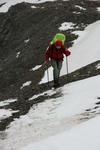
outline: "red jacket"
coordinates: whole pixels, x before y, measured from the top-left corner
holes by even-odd
[[[60,49],[57,49],[54,44],[52,45],[50,45],[47,49],[46,53],[45,54],[45,60],[48,61],[49,59],[50,58],[60,62],[63,61],[63,56],[64,58],[63,54],[65,54],[67,56],[68,56],[72,53],[66,48],[65,47],[63,44]]]

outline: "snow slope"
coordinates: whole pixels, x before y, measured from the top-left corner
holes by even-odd
[[[18,111],[14,111],[11,109],[0,109],[0,123],[2,119],[8,118],[8,117],[13,115],[15,113],[19,111],[17,110]],[[11,99],[5,100],[0,102],[0,107],[9,105],[10,104],[16,101],[17,101],[17,97],[16,99]]]
[[[0,140],[0,149],[3,150],[58,150],[67,150],[65,149],[72,150],[100,150],[100,135],[98,131],[100,130],[100,116],[96,116],[100,114],[100,105],[95,104],[100,101],[100,75],[97,76],[93,77],[83,80],[75,82],[68,84],[61,88],[54,90],[46,91],[47,95],[53,95],[57,92],[60,97],[50,99],[38,104],[33,106],[27,114],[15,120],[11,123],[9,127],[5,132],[7,136],[4,140]],[[71,49],[72,55],[68,58],[69,66],[69,73],[88,64],[100,59],[100,46],[99,42],[100,28],[100,21],[96,21],[98,22],[92,24],[87,27],[85,31],[77,32],[80,36],[75,42]],[[66,64],[65,66],[66,60],[64,62],[62,70],[61,75],[66,74]],[[8,0],[6,4],[0,8],[0,11],[4,7],[7,12],[8,8]],[[40,95],[36,95],[28,100],[33,100]],[[51,74],[50,77],[52,77],[52,68],[50,68],[49,73]],[[7,112],[0,112],[5,116]],[[9,0],[9,2],[18,2],[19,1],[14,1]],[[46,82],[46,76],[44,76],[44,82]],[[86,118],[88,121],[84,122]],[[99,69],[100,65],[96,68]],[[89,109],[89,112],[85,111]],[[6,103],[9,101],[7,99]],[[96,118],[89,119],[93,117]],[[2,2],[4,1],[0,1],[0,3]],[[0,134],[1,137],[1,131]]]
[[[75,41],[75,43],[71,49],[70,47],[70,49],[72,53],[72,55],[68,58],[69,66],[69,72],[71,72],[82,67],[87,65],[98,60],[100,60],[100,46],[99,42],[100,28],[100,21],[98,21],[88,26],[85,30],[86,31],[81,31],[81,35],[78,39],[78,40]],[[66,69],[65,68],[66,64],[64,63],[62,71],[61,75],[62,74],[64,74]],[[83,36],[82,34],[83,32]]]
[[[74,45],[70,48],[71,54],[67,59],[68,63],[68,71],[69,73],[89,64],[98,60],[100,60],[100,46],[99,42],[100,30],[100,21],[98,21],[92,24],[87,27],[86,28],[84,31],[74,31],[74,33],[79,35],[79,38],[78,39],[74,41]],[[66,59],[65,57],[63,64],[63,66],[61,72],[61,76],[67,73],[66,64]],[[45,72],[44,76],[40,83],[40,84],[43,83],[47,82],[47,72]],[[52,66],[51,68],[50,66],[49,73],[49,80],[53,80]]]
[[[65,149],[72,150],[100,150],[100,135],[98,131],[100,130],[100,116],[99,116],[95,118],[75,127],[68,131],[66,131],[59,135],[54,136],[41,141],[34,144],[32,144],[24,148],[20,149],[21,150],[51,150],[67,150]]]
[[[78,124],[82,123],[87,116],[88,120],[89,118],[93,117],[99,113],[100,113],[100,109],[99,106],[96,110],[96,113],[92,113],[95,111],[96,104],[99,100],[98,97],[100,97],[100,90],[99,92],[100,86],[100,75],[97,76],[93,77],[79,81],[68,84],[63,87],[56,90],[52,90],[46,91],[47,95],[53,95],[57,93],[61,95],[60,97],[50,99],[38,104],[33,106],[29,112],[29,113],[23,116],[11,123],[10,128],[6,130],[7,137],[5,140],[1,141],[0,145],[2,150],[17,150],[33,143],[42,139],[42,140],[50,136],[52,136],[58,134],[58,136],[52,137],[49,139],[45,141],[30,146],[24,149],[27,150],[34,150],[32,149],[38,150],[43,149],[43,148],[47,150],[52,149],[50,148],[54,149],[58,148],[58,150],[62,150],[61,144],[65,145],[65,150],[69,145],[69,141],[70,143],[72,137],[72,142],[75,137],[74,133],[78,134],[77,140],[73,142],[77,146],[80,136],[80,132],[84,133],[84,128],[86,125],[84,124],[77,127],[75,127]],[[64,139],[66,136],[66,139],[68,139],[70,134],[69,130],[74,127],[76,128],[72,129],[70,138],[68,143],[67,144],[65,139],[64,141],[60,138]],[[91,109],[91,110],[88,114],[86,110],[86,109]],[[96,145],[98,141],[94,141],[94,146]],[[78,145],[78,146],[82,148],[84,144],[80,145],[82,144]],[[78,128],[81,130],[78,133],[77,132]],[[87,140],[87,144],[90,144],[89,140]],[[97,130],[100,129],[100,128],[99,124]],[[51,146],[47,143],[51,142]],[[60,143],[59,141],[60,140],[64,143]],[[55,142],[53,143],[52,144],[54,138]],[[70,149],[68,150],[72,150],[73,149],[69,147]],[[89,150],[87,148],[87,146],[85,150]],[[95,150],[99,150],[97,149],[92,149]],[[92,127],[93,129],[93,125],[91,125]],[[74,131],[73,133],[72,135],[72,131]],[[90,139],[91,135],[89,135]],[[100,117],[99,120],[100,122]],[[82,138],[81,141],[82,143]]]

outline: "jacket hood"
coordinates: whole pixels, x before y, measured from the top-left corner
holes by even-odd
[[[54,45],[57,46],[62,47],[63,45],[62,41],[58,40],[57,40]]]

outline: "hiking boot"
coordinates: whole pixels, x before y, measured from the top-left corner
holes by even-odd
[[[56,88],[60,86],[60,84],[57,80],[56,83],[54,80],[54,87]]]

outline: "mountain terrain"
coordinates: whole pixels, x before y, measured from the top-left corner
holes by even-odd
[[[39,94],[48,90],[49,90],[48,83],[40,84],[39,83],[43,77],[45,72],[47,68],[44,64],[44,57],[45,51],[54,35],[59,32],[64,33],[67,39],[65,44],[68,48],[72,47],[74,42],[78,37],[78,35],[74,34],[74,31],[83,31],[88,25],[100,20],[100,14],[97,10],[100,6],[100,1],[76,0],[71,0],[69,1],[55,1],[51,2],[39,3],[40,4],[34,3],[35,4],[23,2],[10,7],[8,11],[0,13],[0,103],[8,99],[18,99],[8,105],[0,106],[0,109],[10,109],[14,111],[11,116],[1,119],[0,124],[0,131],[5,130],[8,126],[14,119],[26,114],[34,104],[41,102],[48,98],[48,99],[53,98],[47,95],[41,96],[29,102],[29,98],[36,94]],[[91,63],[79,69],[74,71],[67,75],[61,76],[60,81],[62,86],[70,82],[79,80],[98,75],[100,74],[100,70],[95,67],[100,64],[100,59]],[[60,31],[59,28],[63,22],[72,22],[75,26],[71,29]],[[31,84],[28,86],[22,87],[27,81],[31,81]],[[39,69],[32,71],[32,68],[40,65]],[[0,7],[1,8],[6,4],[1,2]],[[61,96],[57,92],[56,95],[54,93],[54,97]],[[53,81],[50,81],[50,86],[53,86]]]

